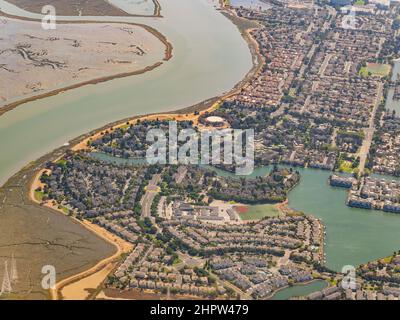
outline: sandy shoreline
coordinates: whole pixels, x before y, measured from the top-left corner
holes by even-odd
[[[247,85],[249,80],[260,71],[264,64],[264,60],[259,51],[258,45],[254,39],[250,36],[251,28],[242,29],[237,19],[242,19],[232,14],[231,10],[227,10],[222,13],[228,18],[239,28],[243,37],[248,44],[253,57],[253,67],[244,78],[227,93],[222,96],[212,98],[190,107],[167,113],[153,114],[142,116],[137,116],[117,121],[73,140],[76,143],[71,143],[69,150],[75,151],[87,148],[87,142],[97,138],[106,130],[113,130],[119,127],[138,120],[164,119],[173,119],[178,121],[189,120],[196,122],[200,115],[213,110],[218,107],[220,102],[238,93],[241,89]],[[133,247],[130,245],[129,250],[126,242],[105,230],[87,221],[83,222],[75,219],[85,227],[96,234],[100,237],[116,246],[117,252],[112,256],[101,261],[93,267],[76,275],[67,278],[57,283],[56,288],[50,292],[52,299],[56,299],[60,297],[68,299],[77,296],[80,298],[85,288],[95,289],[92,284],[96,283],[96,288],[101,285],[106,277],[114,268],[116,262],[122,253],[129,251]],[[31,201],[41,204],[35,199],[35,190],[41,185],[40,180],[40,176],[44,170],[40,170],[35,176],[31,184],[29,193]],[[167,60],[171,58],[172,54],[172,47],[164,36],[160,34],[167,44],[166,56]],[[48,208],[64,214],[61,210],[50,205],[47,205]],[[117,239],[126,243],[119,243]],[[79,291],[74,294],[75,289]],[[151,29],[158,33],[155,29]]]
[[[41,99],[56,95],[63,92],[79,88],[88,85],[92,85],[105,82],[112,80],[147,73],[161,66],[164,62],[160,61],[141,69],[128,72],[124,72],[92,79],[76,83],[68,86],[62,87],[39,94],[28,97],[6,104],[0,108],[0,116],[13,109],[21,105]],[[139,23],[124,23],[124,24],[142,28],[157,38],[165,47],[164,56],[163,61],[169,61],[172,57],[173,47],[166,37],[157,30],[147,25]],[[65,24],[97,24],[100,22],[83,20],[84,21],[58,21],[58,23]],[[1,12],[0,15],[5,17],[14,19],[34,22],[38,22],[38,20],[10,15]],[[116,22],[104,21],[105,24],[121,24]]]

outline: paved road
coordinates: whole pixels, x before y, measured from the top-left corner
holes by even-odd
[[[368,128],[364,130],[365,133],[365,137],[362,145],[359,152],[360,160],[359,170],[360,174],[364,172],[365,168],[366,161],[368,156],[375,130],[375,124],[374,126],[375,121],[376,113],[380,103],[381,103],[383,92],[383,84],[379,82],[378,87],[378,92],[374,105],[371,117],[370,116],[369,124]]]
[[[144,195],[141,200],[142,210],[141,214],[142,218],[148,217],[149,219],[151,216],[151,206],[155,197],[159,191],[158,183],[161,181],[161,175],[159,174],[155,174],[149,182],[149,183],[146,189],[146,193]]]
[[[327,54],[325,57],[325,58],[318,72],[319,77],[320,76],[323,76],[326,69],[332,57],[332,54]]]

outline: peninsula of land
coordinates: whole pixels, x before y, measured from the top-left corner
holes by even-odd
[[[141,74],[153,70],[172,57],[172,46],[165,37],[156,30],[148,26],[139,24],[93,23],[94,22],[65,23],[59,22],[58,27],[49,37],[47,31],[42,29],[39,22],[16,19],[4,16],[0,22],[6,32],[0,46],[0,55],[3,59],[0,65],[0,87],[7,88],[0,93],[0,115],[24,103],[90,84],[94,84],[118,78]],[[21,30],[15,35],[15,29]]]
[[[135,9],[133,12],[128,12],[113,3],[114,1],[99,0],[79,1],[72,3],[67,0],[37,0],[33,1],[29,0],[9,0],[7,1],[25,10],[36,13],[42,13],[42,8],[47,5],[51,5],[55,7],[57,14],[63,16],[132,16],[155,17],[161,17],[161,6],[157,0],[150,0],[131,2],[131,6]],[[145,13],[149,11],[152,14]]]

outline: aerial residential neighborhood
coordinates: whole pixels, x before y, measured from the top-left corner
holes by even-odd
[[[138,308],[137,315],[190,315],[191,310],[167,305],[172,300],[185,300],[209,306],[210,299],[238,308],[237,315],[247,315],[241,304],[251,300],[265,308],[273,300],[400,300],[400,291],[400,30],[400,1],[394,0],[94,0],[86,1],[48,0],[0,0],[0,172],[0,300],[126,300],[153,301]]]

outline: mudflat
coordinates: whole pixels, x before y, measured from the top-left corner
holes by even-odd
[[[104,0],[77,0],[73,1],[67,0],[7,0],[8,2],[13,4],[25,10],[36,13],[41,13],[43,6],[47,5],[51,5],[55,7],[58,15],[71,16],[80,16],[78,15],[87,16],[128,16],[129,14],[115,6]]]

